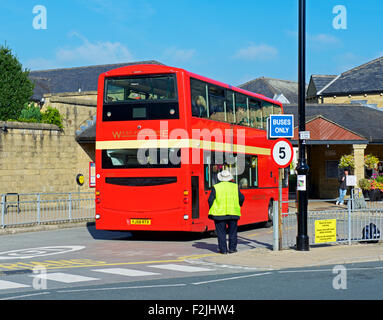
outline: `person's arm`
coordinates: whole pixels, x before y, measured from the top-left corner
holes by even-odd
[[[239,187],[238,188],[239,204],[242,208],[242,204],[243,205],[245,198],[243,194],[242,194]]]
[[[213,187],[210,194],[209,199],[208,197],[209,208],[209,210],[212,206],[216,197],[215,188]]]

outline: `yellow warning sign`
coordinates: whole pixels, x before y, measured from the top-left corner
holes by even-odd
[[[330,219],[326,220],[316,220],[315,223],[315,243],[336,242],[336,219]]]

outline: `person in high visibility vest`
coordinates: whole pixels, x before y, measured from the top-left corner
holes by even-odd
[[[219,183],[215,184],[213,187],[208,200],[209,206],[209,218],[214,220],[218,241],[219,253],[224,254],[237,252],[237,227],[241,214],[241,207],[245,199],[243,194],[241,193],[238,185],[232,181],[235,180],[229,170],[224,170],[218,174]],[[229,248],[227,248],[226,237],[226,230],[228,227],[229,241]]]

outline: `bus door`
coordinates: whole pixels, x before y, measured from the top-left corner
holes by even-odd
[[[192,219],[198,219],[200,216],[199,197],[199,188],[200,190],[199,181],[200,181],[199,176],[191,176],[191,187],[192,207]]]

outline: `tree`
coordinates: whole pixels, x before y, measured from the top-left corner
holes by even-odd
[[[33,94],[34,85],[28,77],[29,73],[29,70],[23,69],[21,64],[8,47],[0,46],[0,120],[5,121],[9,119],[18,119],[25,103],[29,102]]]

